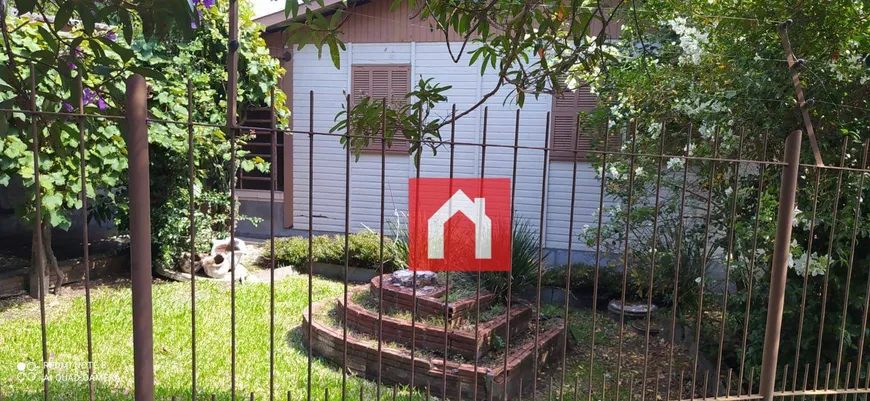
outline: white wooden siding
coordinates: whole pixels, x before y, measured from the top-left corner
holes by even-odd
[[[312,45],[294,53],[294,128],[299,131],[294,137],[294,228],[307,229],[309,210],[308,194],[309,154],[309,91],[315,91],[314,131],[328,132],[342,106],[350,81],[350,64],[410,64],[412,87],[422,78],[434,78],[433,82],[453,86],[446,94],[449,102],[439,106],[433,113],[444,118],[450,115],[451,105],[455,103],[458,111],[466,110],[495,85],[497,78],[491,71],[481,78],[478,65],[468,66],[469,55],[465,54],[458,64],[452,61],[444,43],[395,43],[387,44],[351,43],[340,56],[341,69],[334,68],[326,47],[320,60]],[[315,135],[313,230],[343,232],[345,221],[345,151],[336,137]],[[378,230],[380,225],[381,181],[381,155],[365,153],[351,165],[351,231]],[[567,249],[572,162],[552,161],[549,167],[545,205],[544,236],[546,248]],[[519,149],[518,154],[517,184],[515,204],[518,217],[526,219],[536,228],[540,222],[543,154],[541,150]],[[481,165],[485,163],[484,177],[511,177],[514,151],[509,148],[487,147],[485,162],[479,146],[457,145],[455,150],[454,177],[478,177],[481,173]],[[385,161],[384,215],[387,222],[385,229],[389,231],[396,212],[407,211],[407,180],[416,173],[412,158],[404,155],[386,154]],[[585,244],[576,238],[586,224],[598,224],[592,213],[597,209],[600,184],[588,163],[580,163],[578,167],[575,207],[574,250],[585,250]],[[489,109],[487,144],[514,144],[516,104],[502,104],[509,90],[503,89],[485,103]],[[528,97],[521,111],[520,146],[543,146],[545,142],[546,117],[552,103],[549,95],[538,98]],[[458,120],[455,129],[456,142],[482,143],[483,107]],[[449,173],[450,149],[444,146],[433,156],[430,149],[425,152],[421,164],[421,177],[447,177]],[[446,141],[451,135],[447,126],[441,135]],[[454,54],[460,44],[454,44]]]

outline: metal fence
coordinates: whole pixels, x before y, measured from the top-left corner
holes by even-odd
[[[237,363],[239,343],[235,268],[230,281],[230,373],[226,385],[230,399],[394,399],[398,398],[503,399],[642,400],[820,398],[864,399],[870,391],[870,377],[864,356],[870,285],[853,281],[868,274],[856,242],[865,229],[861,220],[868,145],[857,158],[850,140],[844,141],[838,166],[801,164],[801,131],[787,137],[782,158],[767,153],[780,147],[764,137],[741,133],[736,147],[720,154],[720,131],[709,139],[711,154],[691,154],[693,141],[705,140],[690,125],[684,128],[685,153],[667,152],[664,127],[656,151],[637,148],[638,126],[604,132],[602,147],[593,151],[601,166],[596,235],[590,246],[595,252],[589,313],[577,315],[569,296],[558,302],[559,316],[544,316],[543,277],[547,271],[539,235],[533,299],[517,299],[508,274],[503,323],[503,355],[483,364],[478,347],[467,360],[451,360],[463,335],[477,347],[488,324],[480,318],[489,293],[481,286],[481,274],[469,276],[475,290],[465,298],[469,332],[462,334],[451,325],[460,304],[450,300],[450,289],[461,273],[445,274],[442,329],[421,323],[418,314],[424,307],[415,280],[410,293],[410,336],[401,337],[403,328],[385,311],[401,303],[384,282],[386,142],[380,141],[380,274],[369,284],[377,302],[374,321],[363,310],[351,310],[355,288],[348,283],[352,151],[348,147],[344,163],[346,178],[343,294],[339,296],[335,327],[314,310],[324,303],[316,301],[314,277],[319,273],[311,255],[316,224],[313,219],[315,137],[346,138],[364,134],[314,132],[314,92],[310,95],[308,131],[236,125],[235,80],[231,78],[227,126],[184,121],[155,121],[147,117],[147,90],[144,78],[134,75],[127,81],[126,117],[43,111],[37,110],[35,75],[31,73],[31,110],[1,110],[26,113],[32,124],[35,186],[40,184],[39,126],[55,118],[78,118],[82,164],[81,188],[86,188],[84,119],[104,119],[125,122],[129,156],[130,229],[132,266],[134,399],[155,399],[154,332],[152,313],[152,275],[148,140],[148,122],[188,127],[191,254],[195,254],[194,126],[225,128],[231,135],[231,165],[237,166],[236,149],[241,130],[271,131],[271,159],[275,161],[279,134],[308,137],[308,296],[302,326],[307,362],[305,392],[293,394],[276,374],[276,349],[287,346],[276,338],[276,316],[274,268],[269,279],[269,386],[252,393],[236,385],[245,368]],[[664,265],[655,257],[661,246],[660,232],[665,199],[676,200],[676,236],[666,281],[673,281],[672,300],[654,326],[652,312],[634,321],[623,306],[610,318],[597,301],[605,274],[617,272],[618,305],[626,306],[635,247],[648,246],[650,263],[644,299],[647,311],[652,311],[656,269]],[[608,165],[627,164],[624,190],[616,201],[629,212],[652,205],[649,244],[640,244],[628,234],[640,223],[627,217],[615,251],[608,251],[603,233],[615,220],[603,217],[606,203],[610,203]],[[520,115],[517,111],[513,144],[487,143],[487,118],[484,112],[482,143],[455,142],[453,125],[448,139],[429,141],[450,150],[449,179],[454,177],[456,147],[479,148],[484,172],[489,148],[512,151],[512,184],[516,184],[519,151],[542,153],[539,227],[543,227],[548,172],[549,132],[544,146],[520,146]],[[194,274],[190,282],[191,327],[189,390],[179,398],[216,399],[197,387],[201,332],[197,328],[197,280]],[[795,278],[791,252],[797,195],[811,193],[812,211],[800,240],[808,242],[803,274]],[[568,261],[564,276],[564,293],[572,293],[572,252],[579,230],[574,221],[579,161],[574,161],[569,215]],[[89,399],[95,399],[90,269],[85,270]],[[838,261],[824,260],[820,293],[811,285],[809,267],[814,250],[841,255]],[[49,378],[51,348],[47,341],[46,296],[40,296],[43,376]],[[526,343],[511,342],[513,314],[527,313],[533,327]],[[748,263],[749,294],[734,306],[737,285],[732,273],[738,263]],[[275,267],[275,197],[277,173],[273,162],[270,178],[271,231],[268,254]],[[831,268],[845,270],[841,305],[828,304]],[[341,387],[318,387],[314,365],[342,371]],[[760,249],[773,255],[771,261],[734,260],[735,247],[742,242],[751,243],[750,256]],[[640,162],[652,162],[656,169],[652,186],[636,193]],[[763,337],[761,365],[747,363],[747,341]],[[759,225],[777,209],[774,238],[759,239]],[[767,304],[752,304],[753,280],[766,280]],[[701,265],[697,288],[686,288],[682,278],[695,261]],[[721,180],[731,192],[725,205],[714,205],[714,191]],[[778,208],[762,201],[761,193],[771,186],[779,186]],[[691,193],[688,182],[701,170],[710,181],[698,184],[703,193]],[[697,302],[687,312],[678,301],[680,293],[697,293]],[[780,340],[797,336],[793,357],[780,352]],[[718,285],[707,285],[712,258],[720,262]],[[756,192],[756,205],[737,204],[740,190]],[[236,227],[235,185],[230,185],[230,227]],[[678,175],[666,173],[664,164],[674,159],[685,166]],[[763,334],[749,312],[766,308]],[[676,193],[663,188],[662,177],[683,181]],[[818,190],[823,182],[835,186],[834,195],[826,199]],[[43,399],[54,399],[51,380],[43,380]],[[353,337],[368,326],[374,345]],[[738,216],[748,222],[746,238],[738,238]],[[834,239],[848,223],[844,250]],[[702,213],[693,215],[686,209],[695,196]],[[786,305],[787,292],[796,292],[801,305]],[[371,380],[357,389],[350,386],[354,375]],[[798,322],[797,333],[781,332],[785,322]],[[702,235],[699,243],[683,237],[691,228]],[[88,230],[84,226],[84,264],[88,266]],[[752,188],[740,188],[747,173],[756,177]],[[543,331],[545,320],[558,321],[557,330]],[[617,149],[607,145],[616,138],[631,148]],[[821,301],[820,310],[808,310],[807,299]],[[837,344],[834,358],[822,350],[831,342]],[[849,319],[860,322],[858,334],[846,327]],[[803,329],[808,320],[816,321],[817,333]],[[36,221],[40,221],[40,191],[36,191]],[[682,260],[689,250],[701,254],[700,259]],[[81,210],[87,220],[87,196],[83,190]],[[662,343],[661,354],[651,354],[651,343]],[[675,363],[675,354],[684,354],[688,366]],[[743,311],[743,321],[729,321],[728,316]],[[815,231],[821,221],[827,222],[828,234]],[[641,333],[634,342],[626,339],[635,327]],[[231,50],[230,77],[235,76],[235,56]],[[427,167],[418,157],[415,176]],[[830,206],[823,215],[816,212],[819,204]],[[726,331],[740,334],[743,338],[726,338]],[[714,239],[725,245],[714,253]],[[723,353],[734,353],[733,365]],[[712,213],[714,207],[721,207],[725,214]],[[396,338],[407,342],[397,349]],[[230,250],[231,266],[237,256]],[[229,230],[231,244],[236,230]]]

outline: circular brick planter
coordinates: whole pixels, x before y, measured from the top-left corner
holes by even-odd
[[[446,334],[443,326],[436,326],[419,323],[413,324],[409,321],[387,316],[382,317],[383,340],[410,346],[412,337],[416,339],[415,343],[416,347],[443,352],[447,340],[448,352],[459,355],[468,360],[482,357],[491,350],[494,336],[506,338],[507,316],[504,314],[489,320],[479,323],[476,336],[473,331],[467,331],[456,329],[448,329]],[[351,300],[345,306],[344,301],[341,297],[338,301],[339,316],[343,317],[346,309],[347,323],[349,328],[376,336],[378,331],[378,314],[367,309]],[[528,329],[530,322],[534,315],[531,308],[520,305],[513,305],[510,315],[510,327],[511,337],[515,337]]]
[[[377,346],[349,335],[345,343],[342,329],[317,320],[311,321],[305,313],[302,321],[303,344],[310,347],[315,354],[364,377],[376,379],[380,368],[380,376],[385,383],[409,385],[413,374],[415,387],[421,390],[430,389],[431,394],[441,398],[455,396],[461,385],[461,398],[472,398],[475,391],[479,400],[495,400],[516,399],[520,390],[520,383],[531,383],[535,378],[534,366],[541,366],[558,360],[564,339],[562,321],[547,330],[539,333],[536,348],[535,341],[528,341],[511,347],[506,366],[503,359],[489,366],[455,362],[436,357],[424,358],[418,355],[414,359],[407,350],[383,347],[379,358]],[[329,299],[314,304],[314,310],[337,307],[337,299]],[[448,385],[444,388],[445,373]],[[347,359],[343,359],[346,350]],[[505,381],[507,390],[505,395]]]
[[[445,317],[445,311],[452,326],[472,317],[476,311],[476,297],[467,298],[445,304],[445,302],[441,297],[445,291],[445,287],[439,287],[437,291],[426,295],[416,294],[416,315],[420,317]],[[412,310],[414,305],[414,293],[412,289],[394,285],[389,280],[390,274],[371,278],[370,285],[372,294],[380,294],[381,284],[383,282],[383,302],[385,307],[401,310]],[[480,295],[480,309],[484,310],[490,307],[495,299],[494,295],[482,289]]]

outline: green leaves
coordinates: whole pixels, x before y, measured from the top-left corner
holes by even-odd
[[[59,32],[66,29],[73,14],[75,2],[66,2],[61,4],[57,11],[55,15],[54,27],[54,31]]]
[[[285,5],[285,18],[293,17],[295,18],[296,17],[298,13],[299,1],[297,0],[286,0]]]
[[[161,72],[152,68],[137,66],[133,66],[128,69],[133,72],[144,76],[145,77],[154,79],[162,81],[166,80],[166,76]]]

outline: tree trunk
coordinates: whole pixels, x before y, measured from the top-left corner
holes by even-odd
[[[44,276],[46,262],[44,255],[43,248],[37,244],[37,229],[34,229],[32,234],[31,261],[28,281],[29,283],[29,294],[31,297],[39,299],[41,295],[47,293],[49,281],[47,277],[42,283],[44,288],[40,292],[39,279],[41,273]]]
[[[52,227],[50,223],[44,221],[43,226],[43,244],[48,265],[53,272],[55,273],[56,277],[54,290],[56,295],[62,291],[62,286],[67,280],[67,276],[59,267],[58,261],[52,249]]]
[[[66,281],[67,277],[60,268],[56,257],[52,249],[52,244],[51,225],[47,222],[43,222],[39,225],[42,232],[42,248],[37,245],[37,230],[33,231],[31,262],[31,267],[29,277],[29,292],[30,296],[38,299],[40,294],[39,287],[39,274],[42,273],[44,278],[43,283],[43,294],[48,292],[50,285],[50,276],[47,267],[56,274],[55,287],[55,293],[60,292],[63,283]]]

